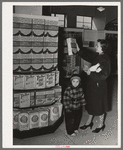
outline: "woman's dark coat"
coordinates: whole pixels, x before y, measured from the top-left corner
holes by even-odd
[[[87,88],[85,93],[85,97],[87,102],[86,109],[89,114],[97,116],[101,115],[108,111],[108,107],[107,90],[107,84],[106,80],[108,77],[110,73],[110,60],[108,56],[109,55],[104,54],[102,55],[96,54],[92,55],[84,52],[80,50],[79,53],[80,56],[85,60],[92,63],[92,66],[98,64],[96,63],[100,63],[102,71],[98,72],[100,73],[93,72],[92,71],[90,75],[88,75],[87,80]]]

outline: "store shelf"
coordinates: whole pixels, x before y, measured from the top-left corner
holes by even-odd
[[[38,136],[46,134],[54,133],[61,124],[63,121],[64,116],[63,115],[56,121],[54,121],[56,122],[50,125],[45,127],[32,129],[24,131],[20,131],[16,129],[13,129],[13,137],[16,138],[21,138],[19,139],[27,138],[31,137]]]

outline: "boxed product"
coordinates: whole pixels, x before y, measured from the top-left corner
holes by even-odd
[[[13,107],[18,107],[19,109],[20,96],[20,94],[18,93],[14,93],[13,102]]]
[[[58,53],[54,53],[53,56],[53,61],[54,67],[57,67],[58,63]]]
[[[55,121],[58,120],[59,116],[59,109],[58,105],[55,104],[49,107],[50,109],[50,119],[51,121]]]
[[[55,72],[55,85],[58,85],[59,83],[59,73],[60,73],[58,70],[52,72]]]
[[[24,111],[18,114],[19,122],[19,129],[20,131],[29,130],[29,113],[26,111]]]
[[[20,93],[20,102],[19,107],[22,108],[26,107],[30,107],[30,93]]]
[[[14,80],[13,78],[14,82],[14,87],[13,85],[14,89],[24,89],[24,83],[25,79],[23,78],[26,76],[22,75],[14,75]]]
[[[33,29],[33,32],[32,41],[38,41],[43,42],[44,40],[44,30]]]
[[[47,69],[51,69],[53,65],[53,54],[49,53],[45,53],[47,54],[44,54],[43,63],[44,68]]]
[[[38,89],[44,89],[45,87],[45,82],[46,82],[45,78],[45,74],[41,74],[39,75],[35,75],[36,82],[35,83],[35,88]]]
[[[62,114],[63,104],[59,102],[54,103],[57,105],[58,105],[59,109],[59,116],[60,118]]]
[[[19,129],[19,121],[18,116],[20,112],[20,110],[13,110],[13,129]]]
[[[29,112],[29,125],[30,129],[34,128],[38,128],[39,126],[39,115],[38,111],[35,111],[33,110]]]
[[[34,89],[35,87],[35,75],[25,75],[25,89]]]
[[[36,91],[36,106],[40,106],[40,105],[44,104],[44,103],[46,100],[46,96],[45,91]]]
[[[49,124],[49,113],[48,109],[39,109],[38,113],[39,111],[39,128],[42,127],[48,126]]]
[[[68,38],[66,39],[67,41],[68,51],[68,55],[72,55],[77,53],[76,40],[77,39],[72,38]]]
[[[30,92],[30,106],[35,106],[35,93],[34,92]]]
[[[54,90],[52,89],[48,89],[45,91],[46,97],[45,105],[46,104],[51,104],[54,100]]]
[[[62,95],[62,90],[61,86],[55,86],[54,89],[55,94],[54,92],[55,96],[55,100],[57,101],[61,101]]]
[[[20,41],[32,41],[31,30],[32,29],[20,29],[21,34],[20,39]]]
[[[55,73],[53,72],[49,73],[46,73],[46,86],[47,88],[55,86]]]

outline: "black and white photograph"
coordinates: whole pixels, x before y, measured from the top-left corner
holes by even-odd
[[[3,140],[2,142],[3,148],[121,148],[121,90],[121,42],[121,2],[96,2],[91,2],[2,2],[2,44],[3,48],[2,53],[2,62],[4,66],[2,72],[3,81],[2,116],[2,132]]]

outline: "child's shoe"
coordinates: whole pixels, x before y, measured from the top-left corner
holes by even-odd
[[[77,130],[73,131],[77,134],[80,132]]]
[[[72,133],[73,134],[69,135],[73,137],[76,136],[76,133]]]

